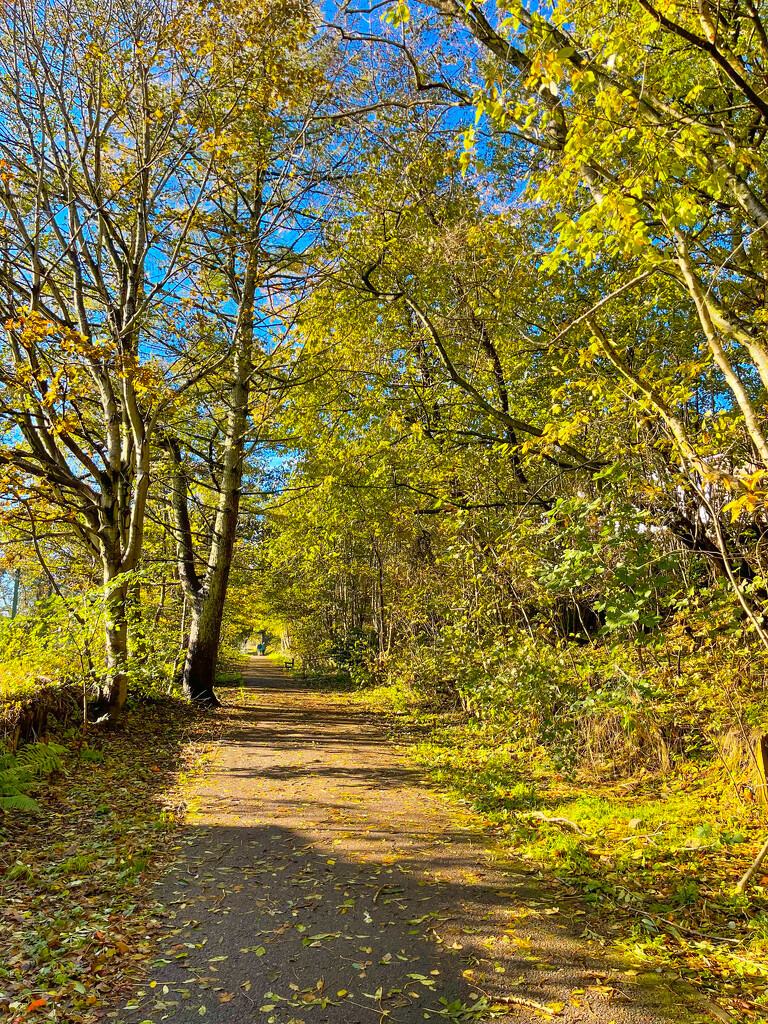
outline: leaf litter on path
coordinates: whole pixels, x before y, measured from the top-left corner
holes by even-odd
[[[346,695],[305,691],[267,664],[256,664],[237,698],[230,740],[194,793],[196,812],[176,861],[157,891],[167,908],[166,932],[148,984],[138,986],[117,1017],[126,1024],[168,1021],[185,1024],[205,1016],[208,1023],[262,1020],[267,1024],[358,1024],[370,1020],[409,1024],[433,1017],[453,1020],[514,1019],[522,1015],[583,1021],[587,1005],[601,1004],[616,1024],[695,1020],[707,1016],[660,978],[625,974],[626,964],[608,961],[599,939],[582,938],[583,918],[564,907],[553,890],[527,872],[501,870],[475,815],[426,789],[418,772],[399,756]],[[585,993],[597,970],[605,978],[605,991]],[[227,959],[211,961],[211,948]]]

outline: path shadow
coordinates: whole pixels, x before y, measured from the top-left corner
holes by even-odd
[[[118,1015],[121,1024],[202,1024],[262,1021],[266,1024],[412,1024],[426,1020],[464,1022],[537,1016],[571,1022],[641,1024],[691,1021],[673,979],[624,973],[627,965],[608,961],[602,948],[590,944],[582,907],[523,872],[505,873],[487,861],[484,836],[426,793],[420,772],[399,763],[385,737],[362,717],[287,682],[279,667],[252,659],[246,686],[255,702],[242,709],[238,730],[222,747],[221,755],[197,790],[203,824],[183,831],[178,860],[157,889],[168,928],[161,953],[148,978]]]
[[[494,999],[509,996],[539,1004],[566,1003],[566,1019],[596,1021],[666,1021],[686,1019],[673,988],[657,976],[641,978],[620,974],[588,951],[563,909],[530,894],[526,880],[513,878],[507,891],[479,883],[468,885],[422,877],[407,857],[367,859],[365,851],[354,857],[334,855],[333,845],[309,843],[306,834],[274,825],[192,829],[183,838],[184,856],[159,886],[169,929],[151,975],[118,1017],[127,1024],[167,1020],[183,1024],[263,1020],[273,1024],[313,1020],[321,1024],[368,1024],[373,1020],[412,1024],[426,1020],[484,1020]],[[434,869],[477,871],[476,860],[461,864],[448,854],[431,858]],[[535,1014],[535,1006],[517,1001],[499,1019]],[[569,1006],[573,990],[582,990],[578,1006]],[[499,932],[500,916],[507,928]]]

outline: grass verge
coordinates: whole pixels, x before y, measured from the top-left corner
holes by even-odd
[[[405,744],[408,755],[426,768],[435,783],[469,805],[514,855],[538,866],[593,907],[585,934],[629,958],[639,971],[675,974],[694,986],[722,1019],[750,1020],[768,1018],[768,864],[745,896],[734,895],[735,883],[755,855],[768,830],[764,807],[748,803],[725,783],[717,762],[709,758],[685,762],[665,773],[640,770],[629,779],[606,778],[594,770],[568,777],[559,772],[543,748],[510,742],[503,721],[484,723],[456,711],[436,711],[428,698],[401,684],[360,691],[357,699],[369,710],[388,717],[395,739]]]

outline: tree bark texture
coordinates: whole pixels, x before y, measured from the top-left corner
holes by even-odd
[[[191,607],[190,634],[182,678],[183,692],[188,699],[202,705],[215,706],[219,703],[214,692],[215,674],[226,597],[239,514],[253,362],[254,326],[259,220],[262,203],[259,198],[252,213],[253,235],[237,292],[239,297],[237,322],[235,326],[231,383],[229,388],[227,424],[222,456],[218,498],[203,578],[196,571],[195,550],[188,501],[189,487],[178,442],[169,439],[172,479],[171,500],[176,538],[179,577]]]

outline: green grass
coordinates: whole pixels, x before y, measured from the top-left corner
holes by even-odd
[[[234,671],[230,672],[217,672],[215,678],[215,685],[230,686],[234,686],[242,684],[243,680],[243,676],[241,672]]]
[[[469,806],[511,854],[539,867],[586,901],[601,915],[612,945],[646,970],[673,970],[726,1006],[739,1019],[754,1019],[768,1000],[768,864],[745,896],[735,896],[735,883],[751,861],[768,832],[764,807],[743,802],[736,792],[726,787],[719,762],[713,758],[685,761],[666,773],[641,769],[625,779],[605,778],[594,770],[565,775],[543,747],[527,742],[509,742],[510,731],[501,718],[488,725],[459,712],[435,709],[428,697],[401,684],[360,691],[359,699],[368,709],[388,716],[396,738],[405,744],[408,755],[425,768],[434,782]],[[547,822],[558,817],[572,823]]]

